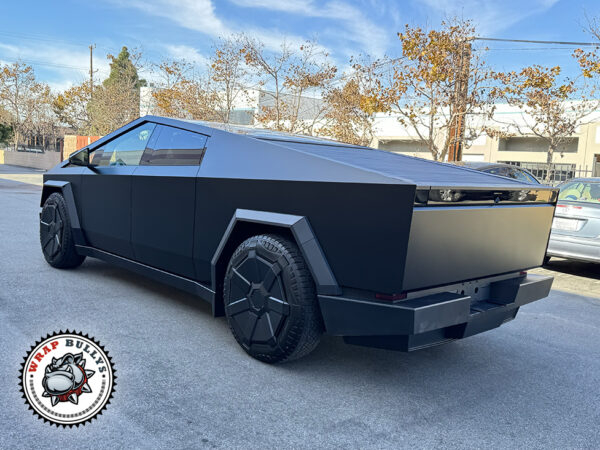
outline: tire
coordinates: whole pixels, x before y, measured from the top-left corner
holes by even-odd
[[[295,243],[278,235],[265,234],[251,237],[240,244],[231,257],[224,279],[224,300],[225,312],[229,326],[237,342],[250,356],[267,363],[277,363],[301,358],[316,348],[323,332],[323,323],[317,299],[315,285],[304,259]]]
[[[52,266],[56,268],[72,268],[81,265],[85,259],[85,256],[78,255],[76,251],[69,217],[67,211],[66,203],[63,196],[58,193],[52,193],[45,202],[40,217],[40,241],[43,254],[47,262]]]
[[[545,256],[543,262],[543,264],[544,266],[549,264],[551,257],[549,256]]]

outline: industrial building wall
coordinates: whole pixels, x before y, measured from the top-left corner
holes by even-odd
[[[4,164],[20,166],[40,169],[47,170],[53,167],[61,161],[61,153],[52,151],[43,153],[12,151],[4,151]]]

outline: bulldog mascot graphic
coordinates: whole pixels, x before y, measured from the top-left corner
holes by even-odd
[[[20,376],[20,385],[24,400],[34,414],[44,421],[57,426],[70,427],[84,425],[101,415],[112,398],[116,381],[115,370],[108,352],[94,337],[75,331],[53,332],[34,344],[26,354],[21,365]]]
[[[85,369],[85,360],[82,353],[74,354],[68,353],[59,359],[53,358],[51,363],[46,366],[45,373],[42,383],[44,390],[42,396],[51,398],[52,407],[59,402],[64,402],[68,401],[74,404],[78,404],[79,397],[84,393],[91,393],[92,391],[87,381],[94,375],[94,371]]]

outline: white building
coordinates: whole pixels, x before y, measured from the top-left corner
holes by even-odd
[[[493,119],[479,125],[499,128],[513,132],[515,136],[504,138],[492,138],[482,133],[469,147],[463,150],[463,160],[468,161],[502,162],[518,165],[528,169],[540,178],[545,178],[546,162],[548,146],[545,141],[531,134],[520,135],[515,128],[504,124],[517,124],[522,131],[527,129],[528,117],[521,109],[504,104],[498,104]],[[600,111],[593,111],[572,137],[565,142],[554,156],[555,170],[559,178],[565,179],[577,176],[600,176]],[[415,131],[402,125],[395,114],[379,114],[375,117],[373,147],[389,151],[428,159],[432,158],[430,151],[419,139]],[[236,101],[236,106],[232,114],[232,123],[243,125],[254,125],[254,115],[263,107],[272,105],[274,101],[272,92],[250,89],[246,95],[240,95]],[[323,100],[318,98],[303,97],[300,106],[300,120],[314,120],[316,116],[322,112]],[[140,95],[140,115],[151,114],[155,108],[151,87],[142,87]]]
[[[494,113],[494,118],[480,124],[510,132],[511,137],[501,138],[492,138],[482,133],[469,147],[463,150],[463,160],[468,161],[502,162],[516,165],[526,168],[539,177],[545,177],[548,146],[546,141],[528,132],[528,125],[531,121],[530,117],[520,109],[504,104],[498,104]],[[600,176],[600,111],[592,111],[585,119],[583,124],[579,126],[576,133],[562,144],[554,156],[555,169],[559,177],[564,179],[576,176]],[[372,146],[390,151],[429,159],[433,158],[427,147],[420,141],[415,131],[402,125],[394,115],[377,115],[375,123],[375,138]],[[517,131],[517,125],[524,134],[520,135]]]

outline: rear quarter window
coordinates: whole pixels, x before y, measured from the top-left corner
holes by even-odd
[[[197,133],[173,127],[161,125],[157,129],[142,158],[141,165],[157,165],[168,166],[199,165],[203,158],[206,148],[207,136]]]

